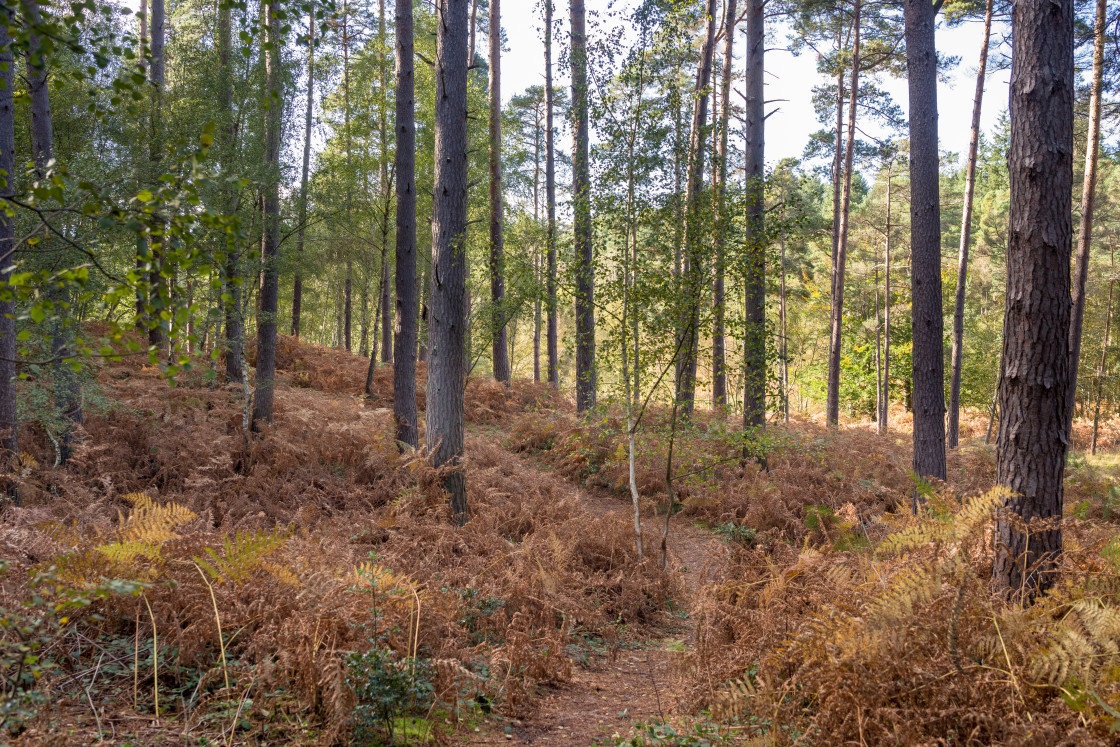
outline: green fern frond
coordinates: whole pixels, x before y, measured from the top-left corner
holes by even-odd
[[[214,581],[227,580],[237,583],[244,583],[257,568],[261,567],[264,558],[281,547],[290,538],[287,532],[274,531],[253,533],[247,532],[240,532],[233,537],[225,536],[221,549],[205,548],[205,557],[195,557],[194,560]]]

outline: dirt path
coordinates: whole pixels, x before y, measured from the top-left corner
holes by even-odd
[[[628,641],[613,655],[597,655],[585,661],[573,661],[572,681],[545,693],[536,711],[527,720],[508,722],[496,731],[484,730],[464,742],[473,745],[564,743],[574,745],[613,744],[612,735],[628,735],[634,722],[663,721],[680,714],[675,694],[676,666],[683,655],[693,647],[695,634],[694,595],[723,554],[721,540],[681,519],[670,520],[669,564],[679,575],[686,598],[673,600],[682,607],[681,613],[670,616],[653,636],[637,641]],[[564,485],[595,515],[620,515],[632,522],[632,505],[604,491],[588,491],[565,480]],[[658,553],[665,519],[647,515],[642,522],[646,553]],[[522,456],[530,469],[541,469],[533,460]]]

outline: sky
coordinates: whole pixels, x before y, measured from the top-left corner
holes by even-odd
[[[770,105],[778,109],[766,121],[766,160],[770,166],[787,157],[800,157],[811,134],[822,128],[813,110],[811,96],[813,86],[825,81],[816,71],[816,60],[812,54],[794,55],[785,49],[786,35],[783,29],[768,29],[766,59],[766,99],[789,99]],[[940,24],[937,31],[937,44],[940,54],[960,57],[959,65],[938,86],[940,149],[955,153],[962,162],[967,152],[980,47],[983,36],[983,23],[974,20],[952,29]],[[501,7],[503,28],[507,41],[502,60],[502,94],[504,102],[531,85],[544,85],[544,52],[540,3],[535,0],[505,0]],[[991,132],[1008,105],[1009,70],[993,71],[1001,30],[993,27],[993,44],[982,112],[982,130]],[[905,113],[908,94],[906,80],[885,78],[882,83]],[[568,4],[560,0],[555,5],[554,14],[566,34]],[[606,12],[609,0],[587,0],[588,13]],[[557,64],[558,53],[554,51],[555,85],[571,84]],[[736,64],[741,69],[745,43],[742,33],[737,33]],[[742,79],[733,84],[742,91]]]

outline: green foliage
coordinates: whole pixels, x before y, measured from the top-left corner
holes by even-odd
[[[712,529],[715,533],[721,536],[728,542],[740,544],[750,547],[754,545],[756,538],[756,534],[755,529],[730,522],[713,525]]]
[[[610,743],[618,747],[708,747],[725,744],[743,744],[727,728],[707,721],[701,721],[688,725],[676,727],[667,722],[650,721],[633,724],[630,735],[624,736],[615,735]]]
[[[429,662],[412,658],[401,658],[391,649],[382,645],[376,645],[368,651],[350,654],[347,660],[347,682],[357,700],[354,710],[354,737],[360,744],[393,744],[396,732],[404,725],[415,725],[415,718],[428,716],[434,701],[434,670]]]

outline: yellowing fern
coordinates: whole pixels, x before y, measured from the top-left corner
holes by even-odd
[[[197,518],[195,514],[184,506],[173,502],[158,504],[149,496],[143,493],[132,493],[122,497],[134,507],[127,518],[120,516],[120,523],[118,533],[120,541],[125,542],[132,541],[150,544],[161,545],[177,537],[176,529]]]
[[[1011,492],[1006,487],[998,486],[982,495],[966,499],[959,509],[953,513],[941,512],[919,515],[911,524],[887,537],[876,550],[884,554],[905,552],[922,548],[932,543],[942,544],[959,542],[983,527],[991,520],[994,510],[1005,503]]]
[[[236,583],[244,583],[255,570],[263,566],[264,559],[283,545],[290,538],[287,532],[274,531],[253,533],[247,532],[239,532],[233,537],[225,536],[220,550],[205,548],[205,557],[195,557],[194,561],[215,581],[227,580]],[[298,586],[298,578],[289,571],[288,580]]]

